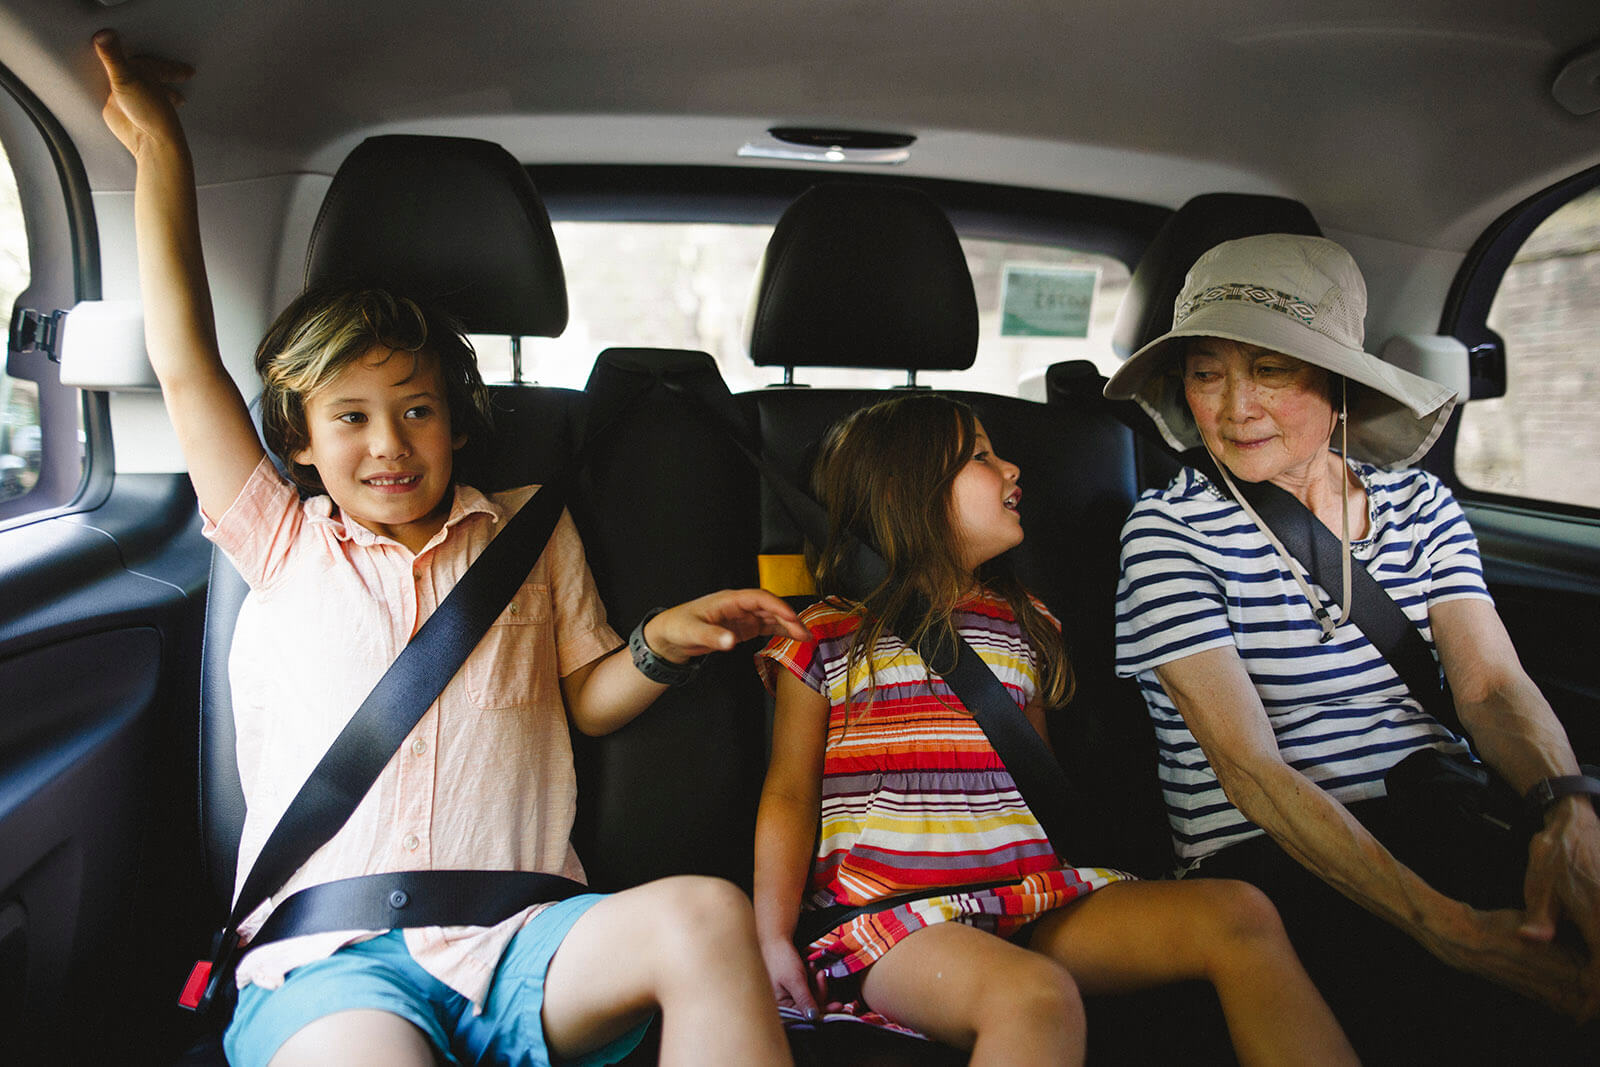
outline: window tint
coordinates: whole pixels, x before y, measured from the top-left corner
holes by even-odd
[[[38,390],[34,383],[9,377],[0,362],[0,503],[27,494],[36,484],[41,467],[42,449]],[[0,143],[0,305],[8,319],[15,300],[29,284],[28,248],[17,183],[4,147]]]
[[[522,346],[522,380],[576,388],[583,386],[596,355],[610,345],[699,349],[713,355],[733,392],[781,382],[782,368],[755,367],[747,355],[744,331],[755,275],[773,228],[747,224],[556,222],[554,226],[566,275],[572,319],[562,338],[525,340]],[[918,384],[1043,398],[1043,369],[1067,359],[1091,358],[1107,373],[1118,365],[1109,344],[1116,313],[1130,276],[1125,265],[1111,257],[1048,246],[985,240],[963,240],[977,295],[980,318],[979,354],[971,371],[919,374]],[[823,368],[797,369],[796,380],[813,386],[884,387],[905,384],[905,373]],[[505,338],[474,337],[487,380],[511,380],[510,345]]]
[[[1505,339],[1507,386],[1505,397],[1464,404],[1455,462],[1460,481],[1473,489],[1600,509],[1600,422],[1593,413],[1600,394],[1600,188],[1583,194],[1554,212],[1527,238],[1504,275],[1488,316],[1488,325]]]

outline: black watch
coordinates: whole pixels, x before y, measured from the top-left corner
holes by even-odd
[[[644,636],[644,630],[647,623],[665,609],[658,606],[647,613],[632,632],[628,642],[633,664],[645,677],[654,682],[674,686],[682,685],[692,680],[698,673],[704,657],[696,657],[685,663],[679,664],[661,657],[650,648]]]
[[[1589,774],[1550,777],[1539,780],[1526,794],[1523,801],[1525,815],[1536,822],[1540,821],[1547,810],[1558,801],[1572,795],[1600,796],[1600,779]]]

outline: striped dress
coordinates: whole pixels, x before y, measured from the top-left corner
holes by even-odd
[[[1117,600],[1117,674],[1138,678],[1159,742],[1159,770],[1177,855],[1187,861],[1262,832],[1228,801],[1206,757],[1154,673],[1156,667],[1214,647],[1235,647],[1259,693],[1283,759],[1345,804],[1384,795],[1383,774],[1411,752],[1429,746],[1464,753],[1466,745],[1421,709],[1389,664],[1353,622],[1345,622],[1325,644],[1310,607],[1281,558],[1242,510],[1193,469],[1184,469],[1165,490],[1146,492],[1126,521],[1122,535],[1122,571]],[[1352,545],[1353,555],[1397,602],[1432,647],[1429,607],[1458,598],[1488,599],[1475,538],[1448,489],[1433,476],[1418,470],[1390,471],[1352,461],[1367,492],[1371,533]],[[1336,618],[1341,604],[1329,589],[1317,588]]]
[[[846,683],[846,657],[860,620],[838,601],[823,601],[801,615],[817,639],[809,644],[776,637],[756,658],[769,689],[782,666],[830,700],[821,794],[821,827],[804,909],[861,904],[908,892],[1000,882],[1000,887],[938,894],[857,919],[814,940],[807,959],[813,970],[836,979],[863,971],[909,933],[939,922],[961,921],[1006,937],[1047,912],[1127,875],[1105,869],[1064,867],[985,735],[939,677],[930,678],[922,660],[895,636],[884,637],[874,652],[877,690],[870,702],[864,670]],[[985,592],[959,606],[954,617],[961,633],[1023,708],[1036,692],[1032,653],[1006,601]]]

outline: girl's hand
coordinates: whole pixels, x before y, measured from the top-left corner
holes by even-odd
[[[194,75],[193,68],[180,62],[145,56],[127,57],[116,31],[100,30],[93,39],[97,55],[106,71],[110,85],[110,94],[102,114],[107,125],[120,142],[137,158],[145,150],[159,146],[183,146],[185,141],[175,110],[182,98],[175,87]]]
[[[741,642],[760,635],[784,634],[797,640],[810,641],[812,636],[789,605],[779,597],[759,588],[719,591],[671,608],[654,617],[646,627],[645,638],[651,649],[663,658],[678,664],[711,652],[729,650]]]
[[[783,940],[762,943],[761,950],[778,1007],[791,1007],[803,1012],[808,1019],[814,1020],[819,1017],[818,1002],[826,994],[820,990],[814,996],[808,971],[791,941]],[[819,984],[823,981],[819,975]]]

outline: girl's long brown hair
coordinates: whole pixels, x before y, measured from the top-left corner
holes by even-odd
[[[976,419],[968,405],[938,394],[904,394],[862,409],[835,425],[824,440],[813,473],[813,488],[830,516],[827,543],[818,550],[808,545],[808,559],[819,593],[847,604],[863,619],[846,656],[847,688],[865,667],[870,694],[875,691],[870,652],[904,615],[913,649],[936,647],[928,638],[955,637],[954,609],[975,582],[1007,600],[1033,652],[1041,702],[1055,708],[1070,699],[1075,682],[1058,629],[1036,607],[1014,575],[1006,553],[984,563],[973,573],[965,568],[952,512],[952,485],[976,448]],[[887,577],[870,590],[854,589],[854,542],[859,537],[876,549],[888,565]],[[953,664],[929,663],[931,671],[948,670]]]

